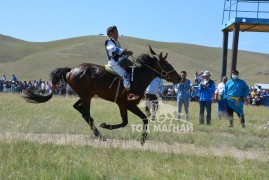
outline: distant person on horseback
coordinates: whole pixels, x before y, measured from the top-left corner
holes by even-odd
[[[126,49],[122,49],[120,44],[118,40],[118,35],[119,37],[118,31],[116,26],[112,26],[107,29],[107,34],[110,38],[105,42],[105,46],[108,58],[109,59],[108,64],[112,69],[114,71],[120,76],[123,78],[123,84],[126,90],[130,92],[130,74],[126,72],[125,68],[126,68],[132,65],[131,61],[127,59],[129,55],[130,56],[134,53],[131,51],[127,51]],[[128,100],[135,100],[139,98],[139,96],[132,93],[129,93],[127,99]]]

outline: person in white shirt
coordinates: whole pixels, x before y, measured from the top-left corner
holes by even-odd
[[[226,76],[223,76],[222,78],[222,82],[218,84],[218,85],[215,91],[214,98],[214,102],[217,102],[218,103],[217,116],[219,120],[223,117],[227,118],[227,101],[223,99],[223,98],[222,94],[226,83],[228,79]]]
[[[51,86],[49,82],[46,82],[45,93],[45,94],[49,94],[51,90]]]
[[[108,58],[109,59],[108,64],[117,74],[123,78],[123,84],[125,88],[129,93],[127,99],[128,100],[135,100],[139,98],[139,96],[133,93],[131,93],[129,92],[130,88],[130,81],[129,83],[130,76],[122,66],[120,66],[119,61],[124,61],[127,66],[130,65],[130,60],[128,60],[128,56],[130,56],[134,53],[131,51],[127,51],[126,49],[122,49],[120,44],[118,40],[118,36],[119,36],[117,27],[116,26],[112,26],[107,29],[107,34],[109,37],[109,39],[105,41],[105,46]]]
[[[5,74],[3,74],[1,79],[4,83],[6,81],[6,77]]]
[[[45,81],[42,81],[40,91],[41,89],[41,92],[45,94],[46,86],[46,85]]]
[[[156,112],[158,109],[158,102],[159,94],[162,95],[164,90],[163,85],[163,80],[158,77],[157,77],[150,83],[151,84],[147,87],[145,96],[146,104],[145,110],[148,117],[152,116],[151,117],[152,122],[153,121],[155,120]]]

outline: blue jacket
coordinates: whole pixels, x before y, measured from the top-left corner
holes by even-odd
[[[214,80],[213,82],[210,78],[209,83],[205,88],[202,88],[202,84],[206,83],[205,82],[205,80],[202,80],[198,86],[198,90],[200,93],[199,101],[212,101],[213,94],[215,90],[215,85]]]
[[[14,75],[12,75],[12,81],[16,82],[17,80],[16,76]]]
[[[183,83],[180,83],[176,85],[177,93],[178,93],[177,98],[179,100],[188,100],[190,97],[190,88],[191,88],[190,84],[190,80],[186,79],[187,80]]]

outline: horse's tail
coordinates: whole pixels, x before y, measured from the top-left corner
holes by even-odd
[[[35,94],[34,91],[33,91],[29,89],[24,91],[24,97],[26,100],[27,101],[31,103],[44,103],[48,101],[52,98],[53,94],[53,91],[57,83],[61,81],[62,80],[66,82],[66,75],[70,70],[71,72],[71,68],[58,68],[56,69],[50,73],[50,77],[52,81],[52,87],[50,93],[47,95],[45,95]]]
[[[66,82],[66,74],[71,71],[71,68],[58,68],[56,69],[50,73],[50,77],[52,81],[52,84],[55,85],[62,80]]]

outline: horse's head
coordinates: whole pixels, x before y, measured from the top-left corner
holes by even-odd
[[[147,54],[149,55],[144,54],[138,57],[138,62],[142,64],[144,66],[150,69],[155,72],[157,76],[161,78],[167,80],[165,81],[171,82],[174,84],[176,84],[180,82],[181,81],[181,77],[175,70],[171,64],[170,65],[166,59],[168,55],[168,52],[163,58],[162,51],[158,56],[152,49],[150,45],[149,47],[150,53],[151,55]]]

